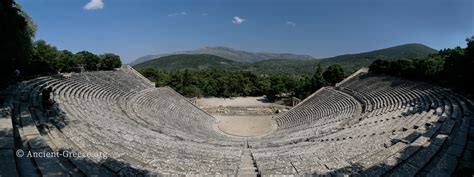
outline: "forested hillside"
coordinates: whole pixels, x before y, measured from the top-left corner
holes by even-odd
[[[179,54],[161,57],[138,64],[133,67],[140,68],[152,67],[160,69],[172,70],[181,69],[207,69],[209,68],[236,71],[234,70],[247,71],[258,74],[300,74],[305,75],[313,73],[317,64],[320,63],[323,68],[325,68],[333,64],[340,64],[345,71],[346,76],[362,67],[367,67],[374,61],[378,59],[388,60],[405,59],[414,59],[412,58],[427,56],[437,52],[437,51],[421,44],[407,44],[389,48],[356,54],[343,55],[319,60],[313,59],[287,59],[277,58],[254,62],[237,62],[225,58],[212,55],[196,54]]]
[[[431,48],[422,44],[406,44],[388,48],[361,53],[355,54],[350,54],[327,58],[319,60],[323,66],[324,66],[336,63],[340,64],[348,72],[352,72],[362,67],[366,67],[376,60],[380,59],[383,60],[411,59],[418,57],[428,56],[428,55],[437,53],[438,51]]]
[[[152,60],[147,61],[134,66],[134,67],[138,68],[151,67],[159,69],[216,69],[233,70],[237,70],[241,69],[241,64],[237,62],[220,57],[212,55],[204,54],[179,54],[167,56]]]
[[[444,49],[435,54],[428,56],[420,57],[410,60],[403,59],[393,60],[375,60],[370,66],[370,72],[377,74],[384,74],[389,75],[427,82],[429,82],[440,85],[444,87],[451,88],[466,95],[471,97],[474,96],[474,89],[473,85],[474,81],[474,36],[466,39],[467,44],[465,48],[457,47],[450,49]]]
[[[252,52],[234,49],[226,47],[219,46],[215,47],[205,47],[194,50],[188,51],[181,51],[170,53],[154,55],[149,55],[138,58],[129,64],[135,65],[151,60],[172,55],[187,54],[204,54],[217,56],[238,62],[254,62],[266,60],[271,59],[300,59],[298,60],[305,59],[316,59],[311,56],[307,55],[302,55],[287,53],[280,53],[258,52]]]
[[[472,37],[468,40],[468,47],[464,49],[459,47],[451,49],[445,49],[433,54],[431,49],[417,44],[401,46],[379,51],[336,57],[333,61],[329,59],[321,60],[288,60],[280,59],[268,60],[252,63],[243,63],[235,62],[211,55],[176,55],[157,59],[135,67],[144,75],[155,82],[159,86],[170,86],[182,94],[188,96],[217,96],[221,97],[266,95],[272,98],[280,96],[294,96],[302,99],[323,86],[334,85],[354,70],[370,65],[370,72],[378,74],[386,74],[438,84],[472,94],[470,87],[466,87],[466,83],[472,83],[472,70],[474,66],[472,60]],[[359,57],[366,58],[363,62],[352,61]],[[351,70],[345,72],[346,67]],[[333,64],[339,62],[343,65]]]

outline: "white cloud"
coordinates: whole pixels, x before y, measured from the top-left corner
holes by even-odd
[[[296,26],[296,23],[295,23],[291,21],[287,21],[286,24],[287,25],[294,27]]]
[[[208,13],[203,13],[200,15],[204,16],[208,16]]]
[[[104,2],[103,4],[102,0],[92,0],[86,4],[83,8],[86,10],[93,10],[102,9],[104,6]]]
[[[169,17],[179,16],[183,16],[188,14],[184,11],[182,12],[180,12],[168,14]]]
[[[232,23],[237,24],[241,24],[247,20],[245,19],[244,19],[238,16],[234,16],[236,17],[233,17]]]

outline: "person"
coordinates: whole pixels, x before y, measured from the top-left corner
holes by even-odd
[[[19,69],[15,69],[13,72],[13,77],[14,77],[12,81],[15,83],[22,81],[21,80],[21,73]]]
[[[50,99],[50,96],[52,92],[52,88],[50,87],[43,89],[42,92],[42,104],[43,108],[49,117],[49,113],[51,108],[52,103]]]
[[[15,69],[14,74],[16,75],[14,76],[18,78],[19,76],[20,78],[21,73],[19,69]]]

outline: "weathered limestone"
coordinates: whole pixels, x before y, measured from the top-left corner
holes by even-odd
[[[276,130],[263,136],[246,139],[226,136],[212,129],[216,122],[214,118],[168,87],[157,88],[129,66],[117,70],[71,74],[66,77],[43,77],[20,83],[16,88],[10,90],[10,96],[0,111],[0,176],[103,176],[126,175],[143,176],[166,175],[213,175],[232,176],[285,175],[382,176],[448,176],[460,174],[460,170],[472,169],[474,146],[472,141],[474,124],[472,120],[473,105],[470,101],[445,89],[427,84],[384,76],[372,76],[364,71],[358,72],[334,87],[324,87],[287,112],[273,118],[277,125]],[[18,149],[27,152],[64,152],[89,153],[99,155],[86,157],[18,158],[15,154]],[[53,87],[53,109],[47,113],[42,107],[40,101],[42,89]]]

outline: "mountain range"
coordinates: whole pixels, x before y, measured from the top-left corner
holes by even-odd
[[[162,57],[179,54],[204,54],[213,55],[228,59],[233,61],[242,62],[254,62],[266,60],[271,59],[316,59],[309,55],[301,55],[286,53],[275,53],[255,52],[251,52],[233,49],[231,48],[217,46],[219,47],[205,47],[194,50],[188,51],[181,51],[170,53],[165,54],[149,55],[141,57],[137,59],[130,63],[131,65],[135,65],[146,61]]]
[[[324,67],[334,64],[340,64],[347,73],[352,72],[362,67],[367,67],[374,61],[378,59],[392,60],[399,59],[409,59],[424,56],[438,52],[435,50],[422,44],[405,44],[401,45],[362,53],[342,55],[328,58],[316,59],[307,55],[285,54],[263,53],[256,53],[248,52],[222,47],[207,47],[189,52],[178,52],[171,54],[156,55],[139,58],[135,62],[134,68],[139,68],[152,67],[162,69],[207,69],[211,68],[229,70],[236,70],[249,71],[257,73],[284,73],[288,74],[303,73],[312,73],[318,62]],[[204,52],[213,53],[208,54]]]
[[[417,57],[428,56],[426,55],[437,53],[438,51],[425,45],[416,43],[412,43],[410,44],[406,44],[372,51],[354,54],[349,54],[341,55],[333,57],[321,59],[320,61],[322,65],[327,65],[336,63],[346,67],[347,68],[348,66],[357,68],[369,66],[372,62],[378,59],[390,60],[403,59],[409,59]]]

